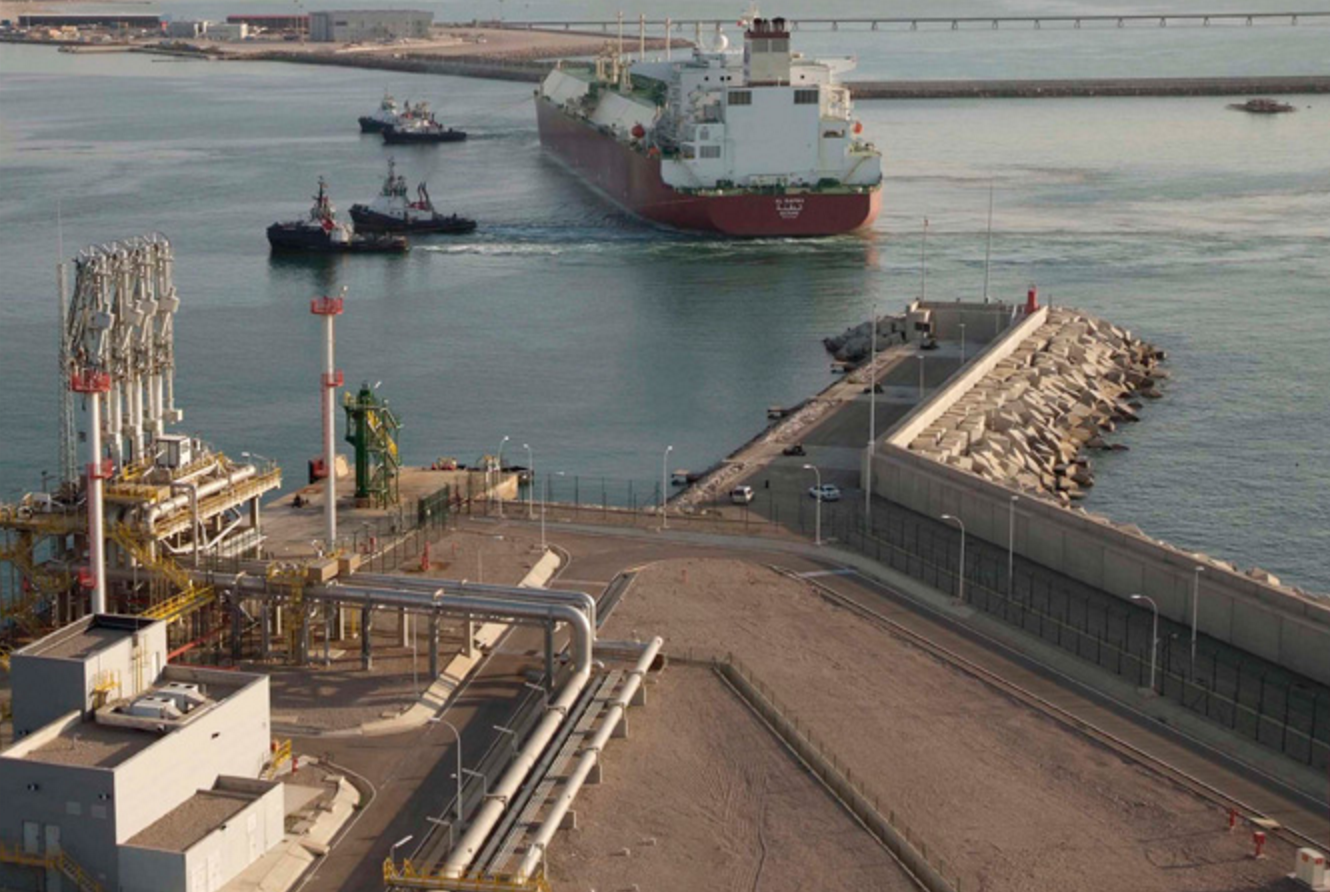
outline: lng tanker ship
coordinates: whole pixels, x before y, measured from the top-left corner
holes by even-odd
[[[882,179],[880,151],[861,138],[848,89],[837,81],[854,64],[852,59],[812,60],[792,52],[785,20],[754,18],[747,25],[742,53],[727,51],[727,38],[718,33],[710,49],[696,48],[688,60],[624,63],[622,53],[609,49],[587,67],[560,65],[547,76],[535,94],[541,144],[595,189],[629,212],[661,225],[733,236],[822,236],[870,227],[880,211]]]

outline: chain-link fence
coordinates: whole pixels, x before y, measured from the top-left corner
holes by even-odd
[[[1148,607],[1135,608],[1121,599],[1043,567],[974,536],[966,536],[963,587],[960,572],[961,530],[890,503],[875,500],[870,526],[862,512],[831,511],[823,520],[824,533],[882,564],[963,599],[969,605],[1147,689],[1152,685],[1157,693],[1244,736],[1321,770],[1330,766],[1330,689],[1219,641],[1199,635],[1193,649],[1190,628],[1160,617],[1158,644],[1152,648],[1153,613]]]

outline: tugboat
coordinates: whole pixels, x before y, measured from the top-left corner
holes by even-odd
[[[476,222],[454,214],[446,216],[436,212],[424,182],[418,185],[416,202],[408,202],[406,179],[396,173],[394,160],[390,158],[387,177],[378,197],[368,205],[356,204],[351,207],[350,214],[357,229],[367,232],[390,232],[464,234],[475,230]]]
[[[381,131],[385,144],[411,144],[456,142],[465,140],[467,136],[466,132],[443,126],[429,110],[427,103],[421,101],[409,115],[404,117],[396,124]]]
[[[1275,114],[1292,112],[1296,110],[1293,105],[1281,102],[1271,98],[1253,98],[1244,103],[1236,103],[1228,105],[1228,109],[1244,111],[1256,114]]]
[[[337,223],[335,210],[327,193],[326,182],[320,177],[314,203],[306,219],[274,223],[266,231],[273,252],[290,251],[321,253],[404,253],[408,248],[407,240],[401,236],[377,234],[371,235],[357,234],[351,225]]]
[[[399,111],[396,101],[392,95],[386,92],[378,109],[372,114],[359,117],[358,121],[362,133],[380,133],[387,129],[400,123],[405,115],[409,115],[411,111],[409,101],[404,112]]]

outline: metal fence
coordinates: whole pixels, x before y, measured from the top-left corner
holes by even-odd
[[[1330,767],[1330,689],[1207,636],[1198,636],[1194,658],[1189,627],[1160,617],[1154,688],[1158,694],[1237,733],[1320,770]],[[1026,560],[998,546],[967,535],[963,587],[964,602],[1144,688],[1151,686],[1152,612]],[[861,512],[832,511],[823,521],[824,534],[886,566],[960,597],[960,531],[891,503],[875,502],[870,528]]]

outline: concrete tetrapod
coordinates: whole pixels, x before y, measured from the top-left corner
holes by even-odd
[[[591,771],[598,761],[601,752],[620,721],[624,720],[627,708],[663,644],[662,637],[656,637],[643,647],[642,654],[632,670],[620,693],[609,706],[610,713],[590,742],[584,747],[582,756],[528,848],[517,870],[516,876],[519,881],[529,878],[544,859],[549,843],[561,825],[563,819]]]

